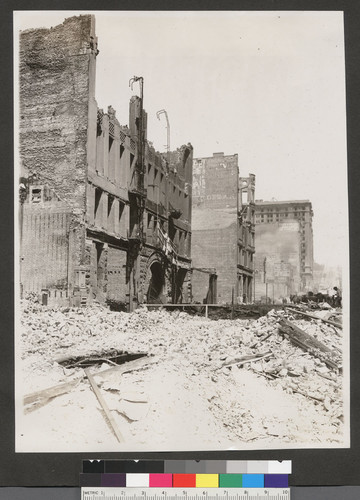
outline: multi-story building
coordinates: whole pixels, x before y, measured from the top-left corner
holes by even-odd
[[[258,222],[255,227],[255,243],[256,247],[255,260],[255,302],[272,302],[283,299],[287,299],[292,295],[297,293],[301,290],[300,267],[300,226],[297,220],[287,218],[286,220],[280,220],[272,223]]]
[[[311,290],[313,278],[313,233],[312,222],[313,214],[312,205],[309,200],[271,201],[256,200],[255,207],[255,220],[257,228],[257,235],[261,225],[269,225],[275,230],[280,223],[297,221],[298,225],[299,237],[300,269],[299,268],[300,278],[300,282],[299,291],[306,291]],[[269,243],[267,252],[272,254],[272,243]],[[281,234],[285,235],[287,231],[282,231]]]
[[[139,85],[140,97],[135,96],[130,99],[129,126],[122,126],[117,119],[115,111],[110,105],[106,113],[98,108],[95,98],[95,78],[97,47],[94,16],[84,15],[67,19],[63,23],[50,29],[32,29],[21,32],[19,77],[20,95],[20,132],[19,136],[21,183],[19,220],[20,224],[20,278],[22,292],[43,292],[44,301],[59,303],[84,304],[96,300],[132,310],[138,303],[190,301],[191,262],[190,258],[191,234],[192,147],[189,143],[171,153],[163,154],[157,153],[147,140],[147,116],[143,106],[143,78],[134,77],[133,84]]]
[[[230,303],[233,299],[238,302],[251,302],[253,297],[254,241],[254,226],[255,208],[254,204],[255,176],[251,174],[247,177],[239,177],[238,155],[224,155],[224,153],[214,153],[212,157],[196,158],[193,164],[192,234],[192,254],[193,270],[192,283],[193,301],[207,302]],[[204,272],[209,272],[210,280],[216,276],[216,295],[213,288],[210,294],[206,293]]]

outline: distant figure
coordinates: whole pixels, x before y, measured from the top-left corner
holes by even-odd
[[[287,300],[288,299],[284,298],[282,300],[283,305],[286,305],[287,304]]]
[[[299,297],[295,294],[293,295],[291,295],[290,298],[290,302],[294,304],[296,304],[300,303],[300,297]]]
[[[341,307],[342,305],[342,301],[341,290],[337,287],[336,286],[332,288],[335,292],[333,298],[333,306],[336,307]]]

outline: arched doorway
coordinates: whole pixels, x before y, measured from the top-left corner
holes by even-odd
[[[163,302],[162,298],[163,294],[164,282],[164,272],[162,266],[160,262],[154,261],[150,267],[151,275],[147,292],[147,303],[159,303]]]

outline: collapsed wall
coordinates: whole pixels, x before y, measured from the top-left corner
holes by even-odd
[[[25,177],[33,175],[38,183],[50,184],[62,200],[83,211],[85,207],[85,188],[87,157],[87,141],[89,97],[94,90],[94,70],[96,46],[93,16],[87,15],[67,19],[61,25],[48,29],[32,29],[21,32],[20,39],[20,148],[21,166]]]
[[[191,300],[191,223],[192,145],[188,144],[166,154],[157,153],[147,139],[147,120],[141,97],[133,96],[130,101],[129,126],[121,125],[112,106],[105,112],[97,107],[95,96],[95,61],[98,52],[94,16],[86,15],[66,19],[61,25],[48,29],[33,29],[22,32],[20,36],[20,154],[21,163],[20,206],[20,242],[21,250],[20,279],[22,292],[42,292],[48,303],[70,302],[74,305],[84,305],[93,301],[106,302],[115,307],[132,309],[142,302],[178,302]]]

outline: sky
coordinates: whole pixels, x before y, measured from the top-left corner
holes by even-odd
[[[99,53],[97,60],[96,97],[99,106],[105,110],[111,104],[121,125],[128,124],[128,100],[139,89],[135,83],[133,93],[129,87],[129,79],[135,75],[144,77],[144,105],[148,115],[148,138],[160,152],[166,148],[166,131],[164,114],[159,121],[155,113],[164,108],[169,116],[171,150],[191,141],[194,148],[194,157],[211,156],[215,152],[238,153],[240,174],[245,177],[250,173],[256,174],[256,199],[273,200],[309,199],[313,204],[314,254],[316,262],[335,267],[348,259],[347,175],[344,40],[342,12],[238,12],[184,12],[29,11],[15,13],[15,33],[20,29],[55,26],[71,15],[90,13],[95,14]]]

